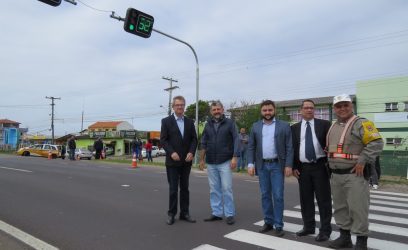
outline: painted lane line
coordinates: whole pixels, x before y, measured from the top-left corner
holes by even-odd
[[[2,221],[0,221],[0,230],[23,242],[31,247],[35,249],[42,250],[57,250],[59,249],[47,243],[28,234],[15,227],[12,226]]]
[[[26,170],[22,169],[11,168],[5,167],[0,166],[1,169],[11,170],[15,171],[19,171],[24,172],[33,173],[33,171]]]
[[[408,204],[396,202],[391,202],[379,200],[372,200],[374,199],[370,200],[370,203],[377,204],[387,205],[394,206],[404,207],[408,207]]]
[[[396,223],[401,224],[408,225],[408,219],[399,217],[387,216],[383,215],[373,214],[369,213],[369,219],[382,221]],[[300,209],[300,205],[296,206],[293,208]],[[317,212],[318,212],[318,208],[316,205],[315,210]]]
[[[330,249],[306,243],[295,241],[290,240],[269,235],[265,234],[258,233],[243,229],[239,229],[224,236],[226,238],[262,247],[270,249],[289,250],[297,249],[308,250],[317,250]]]
[[[369,230],[378,232],[388,234],[398,235],[408,237],[408,228],[399,227],[395,226],[391,226],[387,225],[374,223],[370,222],[369,225]],[[302,218],[301,213],[296,211],[294,211],[284,210],[284,215],[288,217],[297,218]],[[320,221],[320,217],[319,215],[315,215],[315,219],[316,221]],[[333,217],[331,220],[331,224],[335,224],[335,221]]]
[[[370,195],[370,198],[374,198],[386,200],[399,201],[408,202],[408,198],[404,198],[394,197],[379,195]]]
[[[367,243],[369,248],[376,249],[385,249],[400,250],[404,250],[408,249],[408,244],[406,244],[395,242],[373,238],[369,237]],[[284,231],[295,233],[303,228],[303,225],[296,224],[284,222]],[[339,232],[335,231],[333,231],[330,237],[332,240],[340,236]],[[264,223],[264,221],[260,221],[256,223],[254,224],[261,227]],[[352,235],[352,240],[355,245],[356,240],[356,236]],[[315,230],[317,233],[319,230],[317,227]],[[312,237],[316,235],[311,235],[311,237]]]
[[[247,182],[257,183],[260,181],[257,180],[243,180]]]
[[[403,193],[391,192],[381,191],[377,191],[371,190],[373,191],[369,191],[372,193],[377,194],[383,194],[390,195],[401,196],[408,197],[408,194]]]
[[[221,248],[219,248],[208,244],[204,244],[202,245],[201,245],[197,247],[192,249],[193,250],[226,250]]]

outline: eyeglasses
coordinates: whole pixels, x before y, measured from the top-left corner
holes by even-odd
[[[172,106],[179,107],[184,107],[186,105],[184,104],[175,104]]]

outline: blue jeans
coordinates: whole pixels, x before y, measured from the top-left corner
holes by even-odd
[[[245,162],[247,161],[246,158],[247,152],[248,151],[244,150],[240,152],[240,156],[238,162],[237,171],[239,171],[242,167],[242,170],[246,170],[245,169],[247,163]]]
[[[262,197],[262,206],[264,217],[264,222],[268,224],[272,225],[276,228],[283,228],[283,221],[284,199],[284,174],[282,168],[278,162],[271,163],[264,163],[262,169],[258,167],[259,180]]]
[[[222,217],[224,214],[226,217],[235,215],[235,210],[233,198],[232,185],[232,172],[230,168],[230,160],[220,164],[207,164],[208,177],[210,190],[210,202],[212,211],[212,215]]]

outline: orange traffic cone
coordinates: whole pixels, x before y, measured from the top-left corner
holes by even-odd
[[[137,163],[136,154],[133,154],[132,161],[132,168],[137,168]]]
[[[48,153],[48,160],[51,160],[52,159],[52,155],[50,150]]]

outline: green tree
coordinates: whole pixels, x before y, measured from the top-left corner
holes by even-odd
[[[241,101],[239,105],[235,102],[230,105],[231,108],[229,110],[231,114],[231,118],[235,120],[238,127],[238,129],[245,128],[249,132],[252,127],[253,123],[261,119],[260,104],[256,104],[253,102]],[[286,121],[290,122],[290,117],[284,108],[277,107],[275,113],[277,119]]]
[[[198,122],[201,123],[205,122],[208,118],[210,109],[209,107],[209,103],[207,101],[199,100],[198,104],[199,108],[198,113]],[[196,119],[196,103],[193,103],[186,108],[185,115],[187,117],[194,120]]]
[[[229,110],[231,114],[231,118],[235,121],[238,127],[238,129],[243,128],[244,128],[248,131],[250,130],[254,122],[255,122],[260,119],[260,105],[253,102],[243,101],[241,101],[239,105],[235,102],[230,105],[231,108]]]

